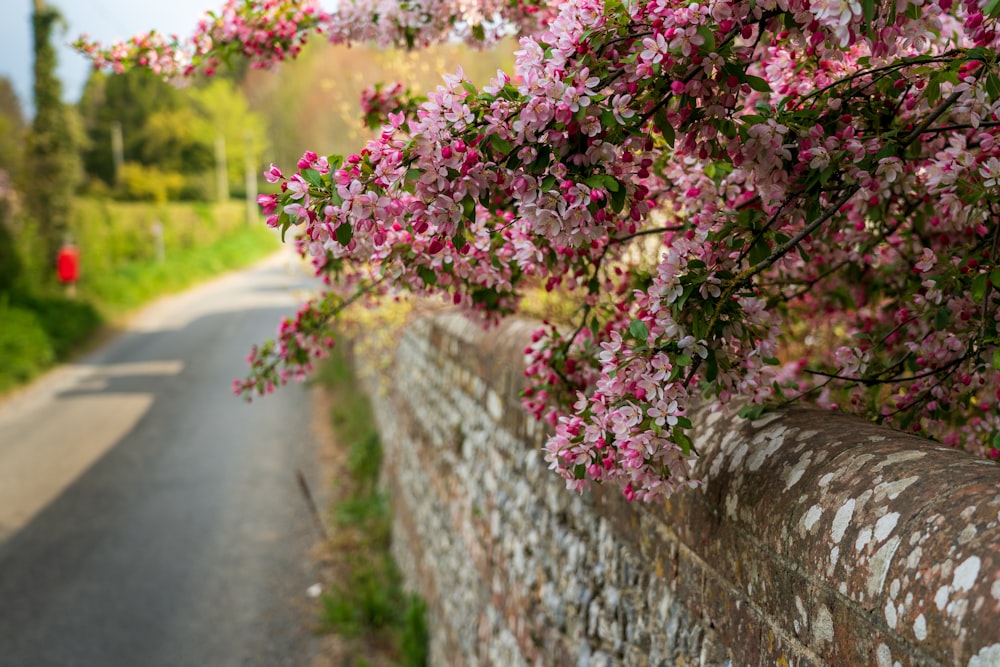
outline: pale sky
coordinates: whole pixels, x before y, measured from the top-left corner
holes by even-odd
[[[58,73],[63,85],[64,99],[69,102],[77,102],[90,71],[89,63],[67,45],[82,33],[105,42],[127,38],[135,34],[153,29],[166,34],[176,33],[185,38],[193,33],[198,20],[206,11],[219,9],[225,0],[46,0],[46,4],[58,8],[66,20],[68,27],[64,34],[57,36],[59,68]],[[32,62],[30,17],[35,0],[0,0],[0,76],[11,78],[27,117],[31,115]]]

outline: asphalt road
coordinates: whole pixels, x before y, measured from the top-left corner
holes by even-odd
[[[293,312],[306,286],[285,257],[162,301],[137,317],[122,336],[81,362],[59,369],[25,392],[0,404],[0,667],[223,667],[233,665],[307,665],[315,648],[306,588],[316,580],[307,553],[316,536],[294,476],[300,467],[314,485],[316,446],[308,389],[296,385],[248,405],[231,395],[230,382],[244,374],[249,346],[274,335],[280,316]]]

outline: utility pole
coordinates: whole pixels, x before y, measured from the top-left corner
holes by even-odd
[[[248,225],[256,222],[258,218],[257,192],[256,158],[254,142],[253,136],[251,130],[245,130],[245,157],[244,161],[245,171],[246,210],[247,222]]]
[[[124,161],[122,122],[118,121],[114,121],[111,127],[111,144],[114,169],[114,179],[115,183],[119,182],[120,176]]]
[[[229,200],[228,176],[227,169],[225,139],[223,133],[218,133],[216,138],[215,147],[216,169],[217,195],[218,201],[224,202]]]

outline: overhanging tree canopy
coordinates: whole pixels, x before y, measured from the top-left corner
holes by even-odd
[[[454,73],[421,105],[400,92],[367,100],[386,116],[381,136],[347,159],[308,152],[290,176],[273,167],[267,175],[283,192],[260,199],[273,227],[302,226],[299,248],[330,281],[330,290],[282,325],[277,341],[255,351],[254,376],[237,386],[243,393],[264,392],[306,371],[312,357],[326,349],[328,320],[353,300],[396,290],[441,294],[489,321],[515,312],[524,286],[539,283],[568,290],[580,304],[575,328],[542,328],[531,351],[526,407],[556,427],[545,451],[552,466],[577,490],[594,481],[618,484],[628,498],[656,499],[688,483],[687,408],[699,394],[718,404],[741,401],[749,417],[775,402],[802,398],[861,414],[996,458],[999,446],[1000,352],[998,345],[1000,215],[1000,84],[996,24],[999,2],[845,2],[836,0],[574,1],[551,5],[529,3],[353,2],[328,15],[309,2],[229,2],[201,25],[189,46],[151,34],[106,50],[81,42],[98,63],[119,69],[143,65],[170,76],[210,70],[237,53],[264,67],[294,55],[312,30],[338,41],[367,40],[415,48],[458,31],[471,41],[489,41],[514,25],[522,34],[515,70],[479,90]]]

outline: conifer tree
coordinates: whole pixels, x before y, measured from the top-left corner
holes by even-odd
[[[56,74],[57,57],[52,42],[53,31],[63,19],[56,9],[45,6],[44,0],[34,0],[34,11],[32,15],[34,59],[34,89],[35,116],[27,136],[25,158],[22,173],[22,190],[26,207],[38,229],[47,261],[54,259],[68,227],[72,195],[78,178],[79,161],[66,107],[62,100],[62,86]]]

